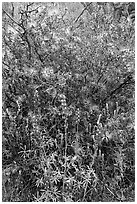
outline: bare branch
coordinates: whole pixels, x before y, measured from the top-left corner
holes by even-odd
[[[119,86],[117,87],[109,93],[109,94],[103,101],[103,103],[107,101],[108,99],[112,98],[113,95],[117,92],[119,92],[123,87],[124,89],[126,85],[127,86],[129,84],[134,84],[135,83],[132,76],[131,75],[127,76],[124,80],[123,83],[119,84]]]
[[[86,9],[87,11],[88,6],[91,6],[89,5],[93,3],[91,2],[85,6],[84,4],[85,7],[78,17],[76,19],[74,22],[74,25],[76,23],[83,14]],[[83,3],[82,2],[82,4],[83,4]]]
[[[2,60],[3,65],[7,66],[9,68],[11,67],[6,63],[3,61]]]
[[[14,11],[15,7],[14,9],[14,4],[15,3],[11,2],[12,8],[12,14],[11,14],[13,18],[14,16]]]
[[[4,9],[2,9],[5,14],[17,25],[23,29],[21,25],[12,18]]]

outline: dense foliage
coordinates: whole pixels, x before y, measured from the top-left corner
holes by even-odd
[[[3,3],[3,61],[3,95],[3,136],[3,159],[3,201],[69,202],[118,201],[134,201],[135,166],[134,141],[135,137],[134,126],[134,82],[135,52],[134,43],[135,38],[134,17],[135,7],[134,3],[65,3]]]

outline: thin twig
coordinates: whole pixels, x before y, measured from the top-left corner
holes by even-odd
[[[16,24],[23,29],[21,25],[12,18],[4,9],[2,9],[5,14]]]
[[[10,68],[10,66],[4,62],[2,61],[3,64],[9,68]]]
[[[85,6],[85,7],[78,17],[76,19],[74,22],[74,25],[76,23],[83,14],[86,9],[87,11],[88,6],[93,3],[91,1],[89,4]]]

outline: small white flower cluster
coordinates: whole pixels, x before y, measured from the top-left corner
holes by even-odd
[[[64,76],[59,76],[58,79],[58,84],[61,86],[65,86],[66,84],[66,78],[65,80]]]
[[[66,84],[66,80],[71,78],[72,76],[71,72],[66,72],[68,73],[63,73],[59,74],[57,78],[58,78],[58,84],[61,86],[65,86]]]
[[[53,76],[54,75],[54,71],[53,68],[49,67],[45,67],[43,70],[42,74],[44,78],[49,78]]]
[[[62,105],[65,109],[67,104],[66,103],[66,96],[64,94],[60,94],[61,105]]]

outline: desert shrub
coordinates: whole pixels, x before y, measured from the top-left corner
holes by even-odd
[[[63,202],[134,201],[134,187],[135,179],[134,142],[135,138],[134,125],[134,22],[128,22],[127,19],[115,19],[111,12],[111,4],[103,4],[103,6],[93,3],[93,15],[89,14],[92,7],[87,8],[86,22],[82,17],[80,20],[80,25],[75,22],[78,27],[73,30],[73,26],[69,31],[69,25],[72,19],[68,17],[64,26],[63,15],[59,21],[58,15],[53,16],[48,14],[48,9],[55,5],[49,4],[33,4],[24,3],[24,8],[21,8],[17,23],[3,8],[3,59],[3,146],[2,160],[3,164],[3,201],[38,202]],[[9,26],[14,26],[18,33],[9,29]],[[30,25],[31,20],[35,26]],[[41,9],[36,8],[39,5]]]

